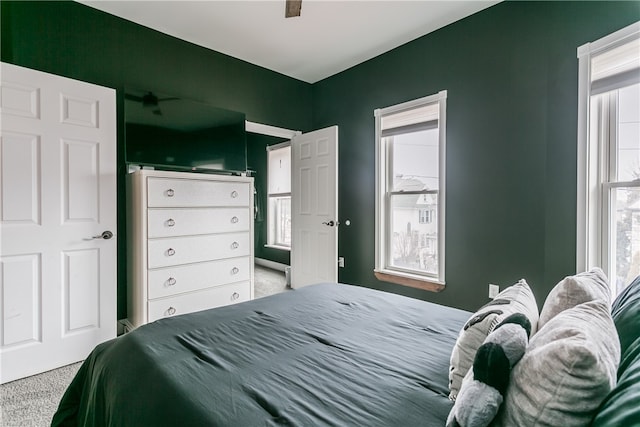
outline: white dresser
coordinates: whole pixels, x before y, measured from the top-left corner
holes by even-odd
[[[246,301],[253,298],[253,178],[244,177],[150,170],[140,170],[127,175],[128,290],[128,319],[133,327],[165,317]]]

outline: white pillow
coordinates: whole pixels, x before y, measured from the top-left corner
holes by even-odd
[[[522,313],[529,319],[532,328],[531,335],[535,332],[539,317],[537,304],[533,293],[525,280],[523,279],[513,285],[508,287],[498,294],[495,299],[479,309],[466,323],[460,333],[451,354],[449,376],[450,399],[455,400],[460,389],[464,378],[468,371],[472,366],[477,351],[491,331],[505,318],[514,313]]]
[[[497,425],[508,426],[560,426],[567,427],[588,425],[600,404],[614,386],[620,357],[620,345],[616,329],[610,314],[608,304],[600,300],[594,300],[565,310],[556,315],[533,336],[521,360],[514,367],[503,405],[497,419]]]
[[[607,277],[600,268],[594,268],[589,271],[572,276],[566,277],[557,284],[551,291],[545,300],[540,315],[538,325],[538,329],[542,328],[549,320],[564,310],[571,308],[579,304],[595,300],[602,300],[609,306],[611,302],[611,293]]]

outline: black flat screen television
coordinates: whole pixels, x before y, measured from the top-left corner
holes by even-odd
[[[125,134],[125,162],[131,165],[152,166],[158,169],[240,174],[247,171],[247,154],[245,124],[245,114],[215,107],[204,103],[151,91],[127,89],[124,96]]]

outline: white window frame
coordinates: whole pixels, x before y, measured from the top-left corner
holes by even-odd
[[[447,90],[439,91],[439,93],[374,111],[375,123],[376,153],[376,175],[375,186],[376,202],[375,221],[376,225],[375,234],[375,275],[380,280],[432,291],[440,291],[444,289],[445,283],[445,234],[446,168],[446,106]],[[398,112],[417,108],[436,103],[439,105],[439,116],[438,120],[439,134],[439,181],[437,215],[438,221],[438,268],[437,274],[422,274],[413,271],[409,272],[398,269],[390,268],[387,260],[390,252],[389,231],[389,224],[388,206],[390,202],[387,192],[388,182],[388,155],[382,136],[381,121],[382,117]]]
[[[292,130],[246,120],[245,123],[245,131],[247,132],[287,139],[291,140],[296,136],[301,135],[302,131]],[[291,251],[290,247],[266,244],[265,247],[273,248],[282,250]],[[268,200],[267,196],[267,224],[269,224]],[[292,141],[286,141],[280,144],[290,144]],[[267,182],[267,195],[269,186]],[[269,236],[267,236],[267,243],[269,240]],[[270,146],[275,147],[276,145]]]
[[[291,245],[287,245],[275,243],[275,238],[272,233],[273,233],[272,221],[274,221],[270,207],[271,206],[270,202],[272,198],[288,197],[291,201],[291,191],[284,193],[270,193],[269,190],[271,188],[270,183],[270,174],[267,170],[267,243],[265,247],[289,251],[291,250]],[[291,141],[286,141],[281,143],[272,145],[266,147],[267,153],[284,148],[291,147]],[[269,160],[267,160],[267,168],[269,168]]]
[[[595,267],[601,267],[609,277],[611,272],[612,255],[615,255],[615,248],[611,248],[609,217],[610,199],[608,195],[613,187],[630,183],[611,183],[611,178],[616,166],[611,160],[610,151],[616,148],[614,130],[600,128],[598,132],[593,132],[593,121],[597,117],[591,117],[591,99],[594,92],[591,82],[591,58],[640,37],[640,21],[596,41],[580,46],[577,51],[579,62],[578,105],[578,135],[577,170],[578,174],[577,203],[577,240],[576,267],[577,273]],[[607,110],[611,105],[604,105]]]

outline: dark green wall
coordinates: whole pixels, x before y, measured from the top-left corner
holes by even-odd
[[[105,86],[115,88],[118,94],[118,194],[118,318],[126,317],[126,253],[124,179],[125,168],[122,159],[123,125],[123,90],[125,86],[146,88],[209,103],[216,106],[246,113],[247,120],[286,128],[308,130],[311,126],[311,85],[306,83],[180,40],[74,2],[49,1],[45,2],[21,1],[4,1],[0,2],[1,28],[0,56],[2,61]]]
[[[340,255],[346,258],[346,267],[339,270],[341,281],[383,289],[471,310],[487,301],[488,282],[507,285],[523,277],[531,283],[540,303],[557,280],[575,271],[577,80],[576,48],[640,19],[640,2],[504,2],[323,81],[311,85],[165,35],[73,2],[0,2],[2,61],[116,88],[120,108],[124,86],[152,88],[246,113],[248,120],[291,129],[309,130],[339,124],[340,152],[340,220],[351,219],[351,226],[340,226]],[[374,277],[374,134],[373,110],[438,92],[447,89],[447,290],[436,294],[376,281]],[[125,317],[125,276],[123,164],[120,159],[119,188],[119,317]],[[254,165],[266,164],[265,139],[248,143],[249,166],[257,170],[256,182],[266,188],[265,171]],[[256,226],[256,255],[286,264],[288,257],[261,248],[264,230]],[[119,116],[119,160],[122,153],[122,120]]]
[[[576,211],[577,90],[578,74],[577,47],[640,20],[640,3],[636,1],[613,2],[508,2],[499,4],[313,85],[313,123],[316,128],[339,124],[340,220],[351,219],[351,227],[340,226],[339,251],[347,263],[339,272],[339,281],[378,288],[467,309],[474,309],[488,301],[488,283],[508,285],[523,277],[528,280],[541,304],[549,291],[562,277],[575,272]],[[446,236],[446,291],[436,294],[377,281],[374,276],[374,110],[435,93],[447,89]]]

